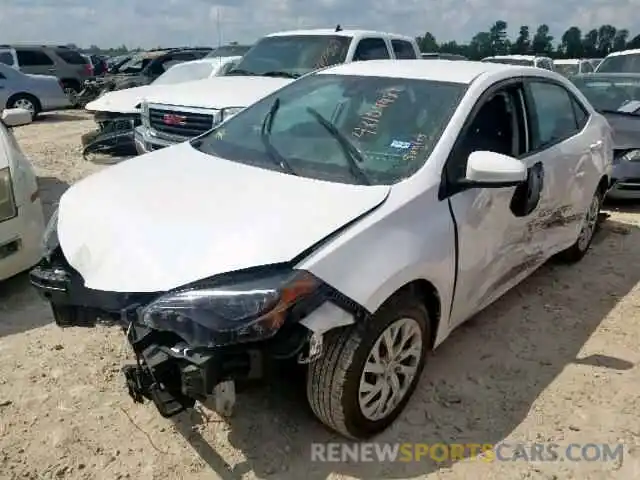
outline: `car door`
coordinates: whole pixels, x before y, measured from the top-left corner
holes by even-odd
[[[7,103],[7,101],[13,92],[10,67],[7,65],[0,65],[0,112]]]
[[[454,327],[494,300],[544,262],[544,254],[541,250],[541,239],[531,227],[546,197],[545,172],[539,158],[528,155],[531,133],[528,126],[528,114],[523,82],[519,80],[511,80],[490,88],[479,100],[462,130],[446,163],[443,180],[452,215],[455,219],[458,235],[458,272],[450,320]],[[517,187],[491,188],[455,188],[465,176],[468,157],[472,152],[484,150],[508,155],[526,162],[529,173],[527,182]]]
[[[53,75],[57,75],[57,71],[53,59],[41,50],[35,49],[22,48],[20,49],[16,49],[20,70],[24,73],[30,74]]]
[[[526,83],[526,94],[530,107],[532,138],[532,157],[538,158],[544,165],[546,186],[551,190],[549,200],[537,220],[536,227],[544,232],[544,248],[552,254],[574,243],[586,209],[600,178],[594,180],[594,176],[599,175],[594,166],[594,156],[602,155],[604,144],[599,128],[591,121],[588,111],[573,94],[561,84],[545,78],[530,78]]]

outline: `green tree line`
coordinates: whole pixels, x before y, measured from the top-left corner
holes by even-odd
[[[520,26],[518,35],[514,40],[510,39],[507,33],[508,23],[502,20],[497,20],[488,30],[476,33],[468,43],[458,43],[454,41],[439,43],[431,33],[427,32],[422,36],[416,38],[422,52],[437,52],[457,54],[476,60],[489,56],[511,54],[531,54],[544,55],[554,58],[601,58],[612,52],[636,48],[640,48],[640,34],[630,39],[630,32],[626,29],[618,29],[611,25],[603,25],[585,32],[575,26],[569,27],[558,40],[552,36],[548,25],[542,24],[532,31],[528,25]]]

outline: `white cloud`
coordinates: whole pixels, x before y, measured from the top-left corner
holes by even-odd
[[[571,24],[587,30],[608,22],[619,28],[628,28],[633,35],[640,32],[640,19],[636,19],[640,0],[619,0],[615,2],[600,0],[443,0],[427,2],[423,0],[355,0],[351,3],[334,0],[169,0],[101,0],[4,0],[0,13],[0,42],[46,42],[109,46],[121,45],[150,47],[160,45],[183,44],[215,45],[218,40],[216,8],[220,11],[223,41],[252,42],[260,36],[273,31],[306,27],[332,27],[339,23],[345,28],[351,27],[392,31],[416,36],[430,30],[439,41],[454,39],[460,41],[468,40],[478,31],[485,30],[498,18],[508,22],[510,31],[514,36],[520,25],[529,25],[532,31],[541,23],[548,23],[557,39]]]

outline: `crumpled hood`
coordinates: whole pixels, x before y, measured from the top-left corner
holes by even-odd
[[[163,291],[218,274],[253,267],[289,261],[336,230],[382,203],[391,189],[386,186],[360,186],[319,181],[243,165],[201,153],[187,142],[134,158],[94,174],[71,186],[59,200],[58,235],[61,247],[68,261],[83,277],[88,288],[119,292],[154,292]]]
[[[97,111],[119,113],[140,113],[136,107],[143,99],[148,92],[154,88],[151,84],[127,89],[110,91],[98,98],[88,103],[85,107],[86,110],[93,112]]]
[[[168,88],[152,92],[145,99],[150,103],[155,103],[171,105],[217,109],[231,107],[247,107],[282,87],[292,82],[294,80],[284,78],[240,76],[219,76],[196,81],[165,86]]]
[[[635,116],[612,114],[605,113],[604,115],[612,129],[614,149],[618,150],[635,149],[640,148],[640,115]]]

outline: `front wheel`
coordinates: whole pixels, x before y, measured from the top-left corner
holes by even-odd
[[[358,440],[368,438],[386,429],[403,410],[416,387],[425,363],[426,354],[430,343],[430,326],[428,313],[423,303],[410,294],[401,294],[386,302],[373,317],[365,323],[328,332],[324,340],[324,354],[309,366],[307,381],[307,396],[313,413],[328,427],[348,437]]]
[[[596,230],[597,232],[600,211],[603,200],[603,193],[598,189],[593,198],[583,218],[580,233],[575,243],[571,246],[557,255],[558,259],[566,263],[573,263],[577,262],[583,258],[587,252],[593,240]]]

